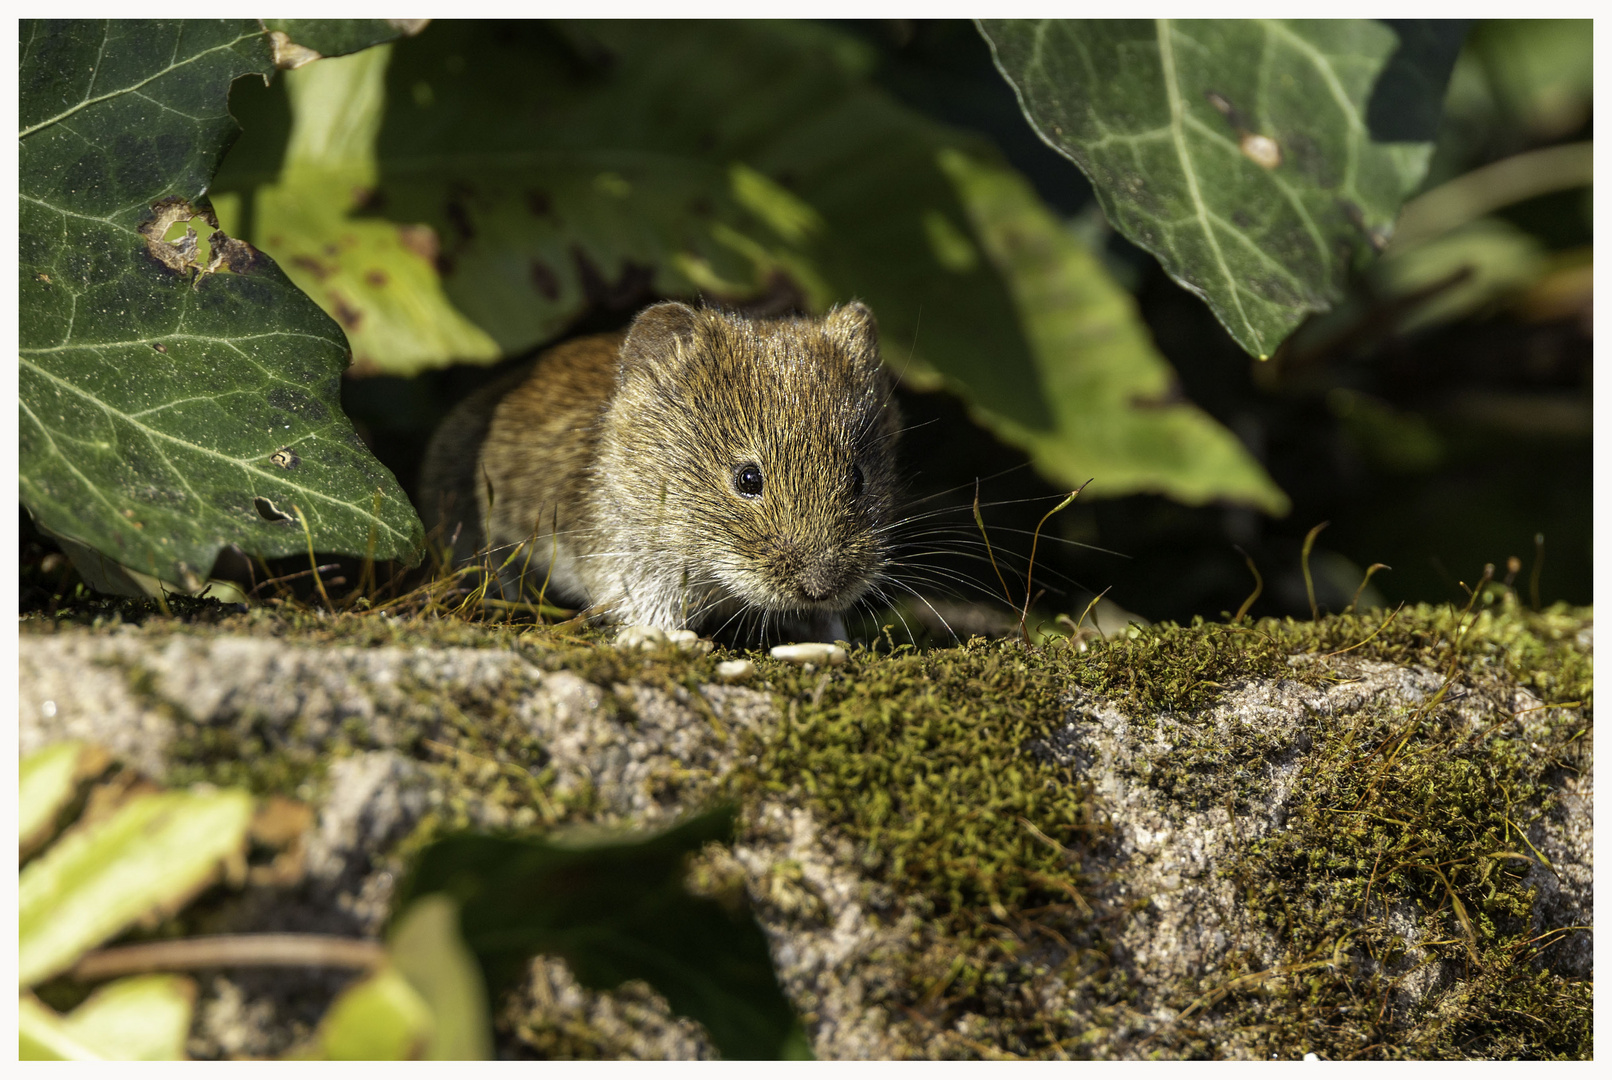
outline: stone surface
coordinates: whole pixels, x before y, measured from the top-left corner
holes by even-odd
[[[757,687],[711,684],[695,690],[620,682],[604,687],[570,671],[547,671],[524,655],[491,648],[314,647],[258,637],[125,632],[22,635],[19,646],[20,745],[24,753],[63,737],[96,741],[159,781],[173,779],[177,749],[201,731],[230,733],[257,753],[297,753],[315,761],[293,794],[317,809],[300,846],[304,872],[295,884],[254,888],[212,913],[216,928],[378,934],[402,866],[390,852],[427,814],[452,815],[485,828],[525,827],[553,817],[553,808],[475,794],[450,777],[476,774],[495,789],[499,763],[461,760],[454,743],[455,728],[496,714],[541,752],[529,772],[549,777],[545,798],[564,804],[590,798],[593,820],[609,826],[655,827],[699,806],[780,720],[774,696]],[[1275,968],[1282,953],[1270,930],[1249,918],[1226,867],[1253,842],[1280,831],[1315,748],[1315,725],[1343,723],[1388,699],[1413,710],[1441,689],[1440,673],[1368,660],[1295,658],[1292,665],[1327,664],[1327,681],[1278,678],[1232,684],[1201,714],[1138,716],[1119,701],[1070,685],[1063,726],[1024,745],[1028,754],[1071,767],[1090,786],[1111,831],[1084,859],[1104,885],[1078,903],[1127,914],[1115,929],[1113,960],[1135,988],[1118,1024],[1111,1015],[1102,1056],[1147,1056],[1149,1042],[1178,1019],[1181,984],[1209,980],[1234,954],[1251,967]],[[751,906],[767,934],[785,990],[805,1017],[820,1058],[883,1058],[954,1052],[985,1027],[968,1011],[946,1022],[947,1041],[936,1041],[935,1025],[905,1006],[889,959],[933,944],[917,913],[863,869],[854,843],[824,826],[795,792],[774,792],[746,805],[742,838],[730,849],[702,855],[712,873],[741,877]],[[601,1054],[708,1058],[713,1052],[698,1025],[673,1015],[647,986],[602,995],[578,986],[559,961],[539,959],[508,1023],[514,1042],[551,1050],[584,1033]],[[343,978],[330,975],[288,990],[282,976],[225,972],[206,978],[191,1052],[207,1056],[276,1054],[307,1033]],[[1527,840],[1551,862],[1530,867],[1539,928],[1593,924],[1592,778],[1564,772],[1557,808],[1529,826]],[[1146,779],[1179,750],[1210,735],[1266,747],[1260,775],[1245,777],[1236,809],[1173,799]],[[1449,961],[1426,963],[1426,944],[1445,929],[1407,905],[1387,913],[1405,945],[1397,994],[1411,1003],[1461,975]],[[1452,688],[1448,708],[1479,739],[1488,724],[1540,716],[1542,703],[1525,689],[1493,683]],[[1041,1009],[1080,1021],[1092,1008],[1055,971],[1025,984]],[[1562,974],[1588,978],[1594,965],[1589,933],[1567,934],[1549,961]],[[1234,1033],[1217,1046],[1221,1057],[1254,1054]],[[1039,942],[1027,954],[1056,968],[1055,948]]]

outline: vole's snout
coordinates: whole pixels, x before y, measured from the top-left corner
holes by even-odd
[[[829,550],[814,550],[795,541],[775,541],[775,549],[786,593],[793,591],[796,600],[810,604],[831,602],[846,591],[856,573],[853,559],[840,552]]]
[[[808,600],[815,602],[825,601],[838,594],[843,587],[846,575],[838,560],[829,556],[807,560],[798,577],[798,585],[803,596]]]

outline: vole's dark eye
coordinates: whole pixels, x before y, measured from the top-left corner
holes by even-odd
[[[853,464],[851,468],[851,487],[853,498],[860,498],[863,493],[865,484],[864,474],[858,465]]]
[[[762,472],[756,464],[746,464],[739,467],[734,474],[734,486],[741,495],[747,498],[756,498],[760,496],[763,490],[764,482]]]

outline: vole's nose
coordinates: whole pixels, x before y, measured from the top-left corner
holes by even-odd
[[[837,560],[828,556],[821,556],[809,560],[802,568],[798,578],[798,585],[803,596],[812,601],[821,601],[829,599],[839,591],[843,583],[844,573]]]

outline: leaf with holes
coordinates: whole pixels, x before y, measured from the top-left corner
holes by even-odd
[[[1466,29],[1463,22],[1340,20],[1313,22],[1270,20],[1151,21],[1085,20],[979,20],[997,62],[1038,134],[1088,175],[1111,222],[1133,241],[1156,256],[1173,278],[1204,299],[1241,346],[1265,358],[1309,313],[1326,310],[1341,297],[1348,267],[1386,241],[1402,201],[1418,187],[1427,169],[1446,82]]]
[[[274,71],[267,35],[252,21],[24,22],[20,70],[20,372],[19,494],[38,524],[134,571],[194,588],[225,544],[268,557],[307,551],[304,521],[316,550],[415,559],[423,529],[392,475],[371,456],[339,408],[339,378],[348,356],[343,333],[263,255],[219,231],[203,193],[236,128],[226,106],[230,84],[244,75],[267,79]]]
[[[281,54],[281,66],[299,66],[318,58],[350,54],[418,32],[428,20],[384,19],[262,19],[262,24],[270,33],[272,42]]]

